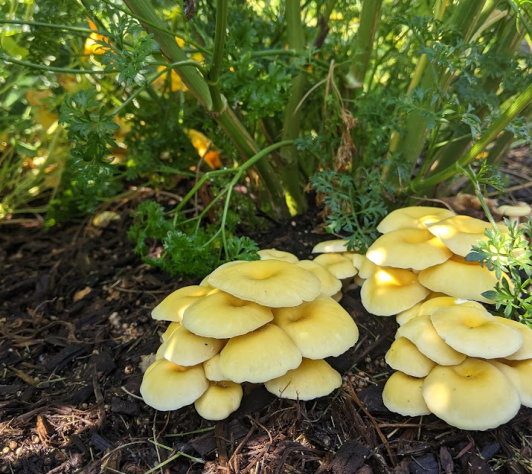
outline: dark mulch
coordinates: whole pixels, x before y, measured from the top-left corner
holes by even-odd
[[[0,360],[2,367],[0,382],[0,473],[84,473],[312,473],[357,474],[380,473],[532,473],[532,409],[523,409],[511,423],[487,432],[467,432],[450,427],[436,417],[404,418],[387,412],[381,401],[382,384],[390,372],[382,360],[396,329],[394,318],[378,318],[368,315],[361,306],[357,290],[349,291],[342,302],[362,330],[360,341],[352,350],[331,362],[344,376],[344,386],[329,397],[305,403],[276,399],[260,387],[249,387],[241,408],[225,422],[213,423],[202,420],[191,406],[172,413],[156,412],[137,398],[142,375],[139,364],[144,356],[156,351],[164,324],[151,320],[150,311],[166,294],[193,281],[178,281],[140,262],[126,238],[126,231],[131,222],[124,208],[121,220],[103,228],[95,228],[87,221],[75,225],[59,226],[44,234],[37,227],[9,226],[0,227]],[[258,238],[261,246],[290,250],[307,259],[315,242],[326,238],[314,232],[316,220],[308,216],[276,226],[276,231]]]

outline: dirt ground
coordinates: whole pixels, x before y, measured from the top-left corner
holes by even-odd
[[[361,306],[358,290],[350,290],[341,302],[360,326],[361,338],[351,351],[329,362],[343,374],[343,387],[327,397],[307,403],[276,399],[261,387],[248,386],[241,408],[226,421],[215,423],[202,420],[190,406],[171,413],[157,412],[138,399],[142,374],[139,364],[145,355],[155,352],[166,324],[152,320],[149,312],[170,292],[194,281],[179,281],[140,262],[125,234],[131,222],[129,213],[139,202],[132,202],[120,208],[121,219],[104,228],[94,228],[89,220],[58,226],[44,234],[36,224],[0,226],[0,473],[48,474],[71,473],[143,473],[331,473],[338,474],[403,473],[532,473],[532,410],[523,408],[510,423],[486,432],[468,432],[452,428],[434,416],[406,418],[388,412],[381,402],[382,387],[390,372],[383,359],[396,331],[395,319],[369,316]],[[314,232],[319,219],[310,215],[277,225],[276,231],[257,237],[259,245],[291,251],[307,259],[314,243],[327,238]],[[530,187],[520,187],[517,197],[532,202]]]

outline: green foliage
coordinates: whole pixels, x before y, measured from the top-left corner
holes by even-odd
[[[311,184],[316,191],[323,194],[326,207],[326,231],[336,235],[343,233],[351,236],[347,248],[364,254],[367,249],[379,235],[376,229],[377,225],[387,213],[387,207],[385,201],[391,189],[381,186],[379,173],[375,170],[361,170],[359,177],[354,178],[347,174],[330,171],[318,173],[312,177]]]
[[[185,277],[204,277],[225,261],[242,260],[258,260],[258,247],[254,241],[247,237],[239,237],[233,236],[227,239],[224,252],[223,239],[218,227],[211,225],[204,228],[198,226],[196,220],[187,220],[179,213],[170,218],[161,205],[153,201],[144,201],[133,215],[136,221],[131,227],[127,235],[135,244],[134,251],[141,256],[144,261],[173,275],[179,275]]]
[[[509,229],[509,233],[504,233],[497,229],[486,229],[487,242],[480,241],[466,257],[466,261],[478,262],[484,267],[495,273],[496,278],[500,280],[494,290],[483,293],[486,298],[494,301],[497,310],[505,317],[517,320],[532,327],[532,295],[529,288],[532,283],[532,252],[529,241],[532,236],[532,219],[528,219],[521,227],[504,220]]]

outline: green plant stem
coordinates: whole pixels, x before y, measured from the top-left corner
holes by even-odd
[[[382,4],[382,0],[364,0],[360,16],[360,22],[358,31],[355,37],[352,49],[352,60],[349,73],[346,78],[348,87],[355,88],[363,88],[364,82],[370,61],[373,49],[374,40],[380,16],[380,12]]]
[[[299,169],[299,155],[295,145],[285,147],[280,153],[284,161],[281,172],[283,182],[286,192],[286,200],[291,216],[306,211],[306,202],[300,182]],[[289,98],[284,111],[284,115],[282,135],[282,140],[294,140],[299,136],[301,119],[301,109],[299,105],[304,94],[305,80],[304,74],[300,73],[292,78]],[[286,0],[286,21],[288,46],[295,51],[302,53],[305,47],[305,41],[303,27],[301,21],[301,13],[300,0]]]
[[[159,30],[164,29],[164,23],[159,17],[150,3],[143,0],[124,0],[130,9],[141,18],[146,18],[151,24],[160,25],[160,28],[152,28],[148,24],[144,25],[147,30],[152,32],[162,51],[170,62],[179,62],[187,59],[186,55],[178,45],[173,35]],[[225,106],[221,112],[212,114],[213,117],[233,142],[245,161],[259,152],[259,147],[249,133],[238,119],[230,107]],[[271,165],[265,161],[257,161],[257,171],[261,178],[265,188],[269,195],[273,212],[279,217],[286,217],[288,213],[284,198],[284,192],[281,184],[277,178]],[[196,69],[184,67],[177,71],[183,81],[194,96],[198,99],[199,103],[209,111],[213,110],[213,102],[207,81],[200,75]]]
[[[419,176],[412,181],[410,185],[410,190],[416,194],[424,190],[432,188],[438,184],[450,178],[454,175],[461,172],[463,168],[471,163],[504,129],[504,128],[532,102],[532,83],[515,100],[511,106],[497,119],[474,145],[469,150],[463,157],[456,161],[446,169],[425,179]]]
[[[17,24],[31,26],[47,27],[53,29],[58,29],[62,30],[86,33],[90,34],[94,33],[99,34],[103,36],[110,37],[114,36],[107,31],[101,30],[93,30],[87,27],[79,27],[63,25],[41,22],[30,21],[16,20],[0,20],[0,24]]]
[[[293,141],[281,141],[266,148],[256,154],[237,168],[229,168],[211,171],[206,172],[195,185],[186,195],[174,210],[170,211],[172,213],[179,213],[187,203],[206,182],[216,176],[232,173],[237,173],[241,176],[246,170],[255,165],[263,158],[274,151],[284,146],[292,145]]]
[[[475,174],[470,165],[467,166],[460,169],[464,174],[468,177],[474,188],[475,194],[479,200],[479,202],[484,211],[485,214],[493,228],[497,233],[498,228],[496,223],[486,203],[483,195],[477,178]]]
[[[216,21],[213,54],[210,69],[208,75],[208,83],[213,103],[213,112],[218,113],[222,112],[225,106],[225,99],[222,97],[219,84],[219,79],[221,71],[223,59],[223,54],[226,35],[228,7],[228,0],[216,0]]]
[[[37,70],[62,73],[69,74],[88,74],[92,75],[107,74],[116,74],[116,71],[109,71],[86,69],[74,69],[58,67],[50,66],[43,65],[13,58],[0,54],[0,60]]]
[[[530,24],[529,24],[523,14],[523,10],[525,10],[524,6],[520,7],[512,0],[507,0],[509,5],[516,15],[516,16],[525,29],[527,31],[528,35],[532,37],[532,28]]]

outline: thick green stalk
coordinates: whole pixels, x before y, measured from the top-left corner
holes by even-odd
[[[306,202],[300,181],[299,170],[299,155],[297,149],[293,144],[284,148],[281,152],[283,160],[283,166],[281,172],[286,194],[286,200],[291,216],[306,211]],[[293,77],[290,90],[290,96],[285,108],[282,135],[282,140],[294,140],[299,136],[301,117],[301,109],[299,105],[304,94],[305,76],[301,73]],[[304,33],[301,21],[301,13],[300,0],[286,0],[286,13],[287,39],[289,48],[299,52],[304,51],[305,47]]]
[[[348,87],[355,88],[362,88],[371,58],[374,40],[380,16],[380,12],[382,4],[382,0],[364,0],[361,11],[359,28],[355,37],[352,49],[352,59],[349,73],[346,78]]]
[[[211,95],[213,102],[213,112],[218,113],[222,112],[225,106],[225,101],[220,92],[219,81],[223,59],[223,54],[226,34],[228,7],[228,0],[217,0],[216,5],[216,22],[214,44],[214,49],[210,68],[208,76],[208,82]]]
[[[432,160],[435,164],[432,171],[436,173],[451,165],[456,159],[464,154],[471,142],[468,126],[465,125],[458,128],[451,139],[449,145],[441,148],[434,156]],[[524,37],[525,32],[520,32],[515,29],[515,18],[509,17],[506,21],[505,26],[501,25],[501,31],[494,46],[494,52],[502,57],[513,57]],[[484,81],[483,86],[484,91],[488,94],[497,92],[502,78],[499,76],[495,77],[489,77]],[[490,110],[488,106],[484,106],[473,112],[482,120],[487,116]],[[459,140],[454,139],[462,136],[466,137]]]
[[[170,62],[179,62],[188,57],[177,44],[175,37],[165,31],[165,25],[153,8],[150,2],[143,0],[123,0],[136,15],[142,19],[146,18],[150,24],[159,25],[157,29],[144,24],[144,27],[154,35],[154,39],[159,43],[163,52]],[[214,118],[234,143],[245,161],[259,152],[259,147],[233,112],[230,107],[225,106],[221,112],[213,114]],[[268,161],[260,160],[256,166],[259,174],[269,195],[273,211],[279,217],[288,217],[288,210],[284,200],[284,190],[273,169]],[[176,71],[190,91],[207,110],[212,111],[213,103],[207,82],[198,72],[195,68],[188,68],[184,67]]]
[[[165,24],[157,14],[150,2],[142,0],[124,0],[133,13],[139,17],[147,20],[143,25],[145,29],[154,35],[154,39],[158,42],[161,47],[162,51],[171,62],[178,62],[188,60],[186,53],[178,46],[175,36],[160,30],[165,28]],[[194,67],[187,67],[179,69],[178,73],[183,82],[203,106],[209,110],[212,110],[212,101],[208,86],[205,80]],[[151,26],[156,24],[158,28]]]
[[[397,152],[408,165],[410,175],[413,171],[414,167],[425,146],[428,129],[428,118],[417,112],[413,112],[407,117],[402,138],[397,148]],[[465,42],[469,41],[474,32],[474,28],[482,11],[486,0],[461,0],[450,18],[446,23],[448,27],[453,27],[454,31],[458,32]],[[434,66],[426,68],[420,86],[426,93],[436,90],[442,95],[446,92],[450,85],[452,74],[447,70],[443,70]],[[389,169],[384,176],[395,185],[399,185],[399,176],[391,175]],[[439,100],[431,107],[435,109],[439,104]]]
[[[418,177],[411,182],[410,186],[410,190],[415,193],[419,193],[424,190],[429,189],[459,173],[463,168],[471,163],[504,129],[507,125],[527,107],[532,101],[532,83],[528,88],[517,97],[511,106],[501,115],[463,157],[456,161],[446,169],[426,179]]]

